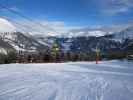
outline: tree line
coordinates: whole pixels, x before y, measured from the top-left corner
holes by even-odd
[[[0,52],[0,64],[17,63],[45,63],[52,62],[50,63],[55,62],[60,63],[60,62],[77,61],[95,61],[96,59],[100,60],[107,59],[105,60],[118,59],[122,59],[127,57],[128,55],[133,54],[133,51],[128,52],[122,51],[110,51],[105,53],[99,52],[98,53],[100,54],[97,54],[97,52],[72,52],[68,51],[66,52],[62,51],[58,45],[56,44],[55,43],[51,49],[44,52],[36,52],[32,53],[19,51],[19,52],[12,51],[8,52],[6,53],[8,54],[1,54]]]
[[[21,54],[14,52],[10,52],[7,54],[0,54],[0,64],[16,63],[46,63],[50,62],[50,63],[54,62],[58,63],[71,61],[75,62],[73,61],[95,61],[97,58],[97,56],[95,52],[87,53],[80,52],[76,53],[72,52],[47,52],[31,53],[26,53],[26,52]],[[118,59],[122,59],[127,57],[127,53],[123,52],[110,52],[106,54],[99,53],[99,55],[98,59],[100,60],[107,59],[105,60]]]

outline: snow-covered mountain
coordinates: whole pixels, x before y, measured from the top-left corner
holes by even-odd
[[[100,50],[104,52],[108,50],[119,50],[121,48],[121,43],[120,42],[116,42],[116,41],[107,38],[107,37],[103,36],[103,37],[87,37],[85,36],[84,37],[82,36],[82,37],[73,37],[73,38],[57,38],[57,37],[49,38],[49,41],[52,41],[53,39],[54,38],[54,40],[55,42],[52,42],[55,43],[56,42],[60,47],[62,49],[62,51],[66,52],[66,51],[70,51],[70,52],[95,52],[97,46]],[[50,40],[50,39],[52,39],[52,40]]]
[[[67,35],[67,37],[80,37],[84,36],[88,37],[89,36],[93,36],[98,37],[103,36],[107,34],[107,32],[99,30],[92,30],[88,31],[82,31],[74,32],[76,31],[72,32],[69,32]]]
[[[73,37],[83,37],[83,36],[87,37],[91,36],[98,37],[103,36],[107,34],[111,34],[113,32],[109,29],[95,28],[91,28],[85,27],[87,28],[74,29],[69,31],[65,36],[66,37],[70,37],[68,38]]]
[[[8,33],[10,32],[5,33],[1,33],[0,35],[1,39],[11,45],[15,50],[19,51],[19,50],[31,52],[42,51],[52,47],[52,45],[56,42],[64,52],[68,51],[75,52],[94,52],[96,49],[97,46],[102,52],[111,51],[113,51],[128,50],[129,48],[132,49],[133,43],[133,36],[132,32],[133,30],[130,26],[130,28],[127,28],[127,29],[117,33],[107,34],[103,35],[102,33],[103,36],[89,36],[85,35],[85,36],[69,37],[50,37],[36,36],[32,36],[27,33],[28,34],[25,34],[20,32],[16,32]]]
[[[116,40],[122,41],[126,39],[131,39],[129,40],[133,39],[133,27],[128,27],[128,28],[119,32],[113,34],[113,38]]]
[[[15,50],[20,51],[35,52],[41,50],[43,50],[47,48],[48,47],[42,44],[37,41],[36,42],[36,38],[35,40],[32,36],[28,35],[26,35],[20,32],[10,32],[12,33],[8,32],[3,32],[5,33],[0,33],[0,38],[4,41],[11,45]]]
[[[121,51],[126,50],[126,51],[130,49],[131,50],[132,50],[133,42],[133,28],[131,27],[130,27],[126,29],[116,33],[117,32],[108,34],[104,33],[104,35],[102,32],[98,34],[102,34],[101,35],[101,36],[99,35],[99,36],[95,34],[94,37],[92,34],[92,36],[87,34],[86,36],[85,33],[82,33],[78,34],[79,31],[72,31],[78,36],[73,36],[69,34],[67,35],[70,37],[36,37],[37,39],[38,40],[51,45],[56,42],[65,53],[65,51],[78,52],[94,52],[96,49],[97,46],[102,52],[113,51]],[[99,31],[96,31],[93,33],[97,32],[101,32]]]
[[[7,43],[9,43],[7,44],[11,46],[7,46],[12,49],[12,48],[17,51],[23,51],[32,52],[36,52],[40,50],[43,51],[47,49],[47,45],[40,43],[40,41],[38,41],[35,39],[34,38],[34,37],[26,32],[27,33],[17,32],[17,30],[18,30],[16,26],[14,26],[14,24],[9,21],[8,20],[4,18],[0,18],[0,37],[1,41],[4,41],[0,43],[1,51],[3,51],[7,48],[2,48],[3,45],[5,45],[6,47]]]
[[[0,18],[0,37],[2,42],[3,40],[3,44],[1,41],[2,44],[0,44],[1,49],[1,52],[4,52],[3,46],[1,45],[8,45],[8,47],[17,51],[24,51],[31,52],[46,51],[46,50],[51,48],[54,43],[56,42],[64,52],[68,51],[75,52],[94,52],[96,49],[97,46],[102,52],[117,50],[116,51],[132,49],[133,43],[133,27],[129,27],[119,32],[118,31],[113,33],[114,32],[110,30],[112,29],[101,28],[103,29],[97,28],[98,29],[87,28],[71,30],[66,34],[62,35],[62,37],[48,37],[41,35],[36,35],[34,36],[27,33],[17,32],[15,31],[17,30],[9,21]],[[8,32],[5,32],[6,31]]]
[[[49,47],[50,49],[52,46],[52,44],[54,44],[56,40],[57,37],[51,37],[53,36],[48,37],[41,35],[34,35],[33,37],[40,43]]]

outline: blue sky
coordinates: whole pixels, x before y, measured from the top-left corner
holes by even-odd
[[[74,25],[88,25],[107,24],[120,23],[124,23],[128,22],[133,19],[133,4],[132,0],[6,0],[1,0],[0,3],[8,6],[9,7],[13,7],[19,10],[21,13],[34,19],[45,20],[59,21],[63,21],[67,24]],[[112,4],[108,4],[111,2],[112,1]],[[123,9],[123,11],[119,11],[122,9]],[[122,1],[124,2],[122,3],[121,1]],[[124,10],[125,7],[125,12]],[[8,16],[10,16],[9,14]],[[130,4],[132,5],[129,5]],[[109,6],[111,7],[108,7]]]
[[[133,0],[0,0],[0,4],[6,5],[6,6],[19,12],[22,14],[27,16],[33,19],[34,20],[42,21],[59,22],[64,22],[62,23],[66,26],[82,26],[86,27],[93,26],[100,26],[98,25],[108,26],[116,24],[127,24],[132,22],[133,20]],[[9,11],[3,10],[1,7],[1,11],[0,16],[6,16],[10,18],[14,18],[18,20],[22,20],[21,17],[15,15],[8,12]]]

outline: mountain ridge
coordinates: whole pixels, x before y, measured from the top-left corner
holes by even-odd
[[[56,43],[57,43],[63,52],[95,52],[96,48],[98,48],[102,51],[101,52],[116,51],[122,51],[126,50],[126,52],[129,48],[131,49],[133,45],[133,36],[132,31],[133,33],[133,28],[131,27],[128,28],[117,33],[106,34],[102,36],[86,36],[68,37],[52,37],[34,36],[27,33],[16,32],[10,33],[9,32],[5,33],[1,33],[0,36],[2,40],[10,45],[17,51],[22,50],[20,51],[35,52],[41,52],[46,51],[49,49],[51,49],[55,42]]]

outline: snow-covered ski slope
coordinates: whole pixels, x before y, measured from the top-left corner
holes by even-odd
[[[0,65],[0,100],[133,100],[133,62],[123,61],[119,61],[116,60],[112,61],[104,61],[99,63],[101,64],[96,65],[95,62],[77,62],[61,63],[37,64],[18,64]]]

